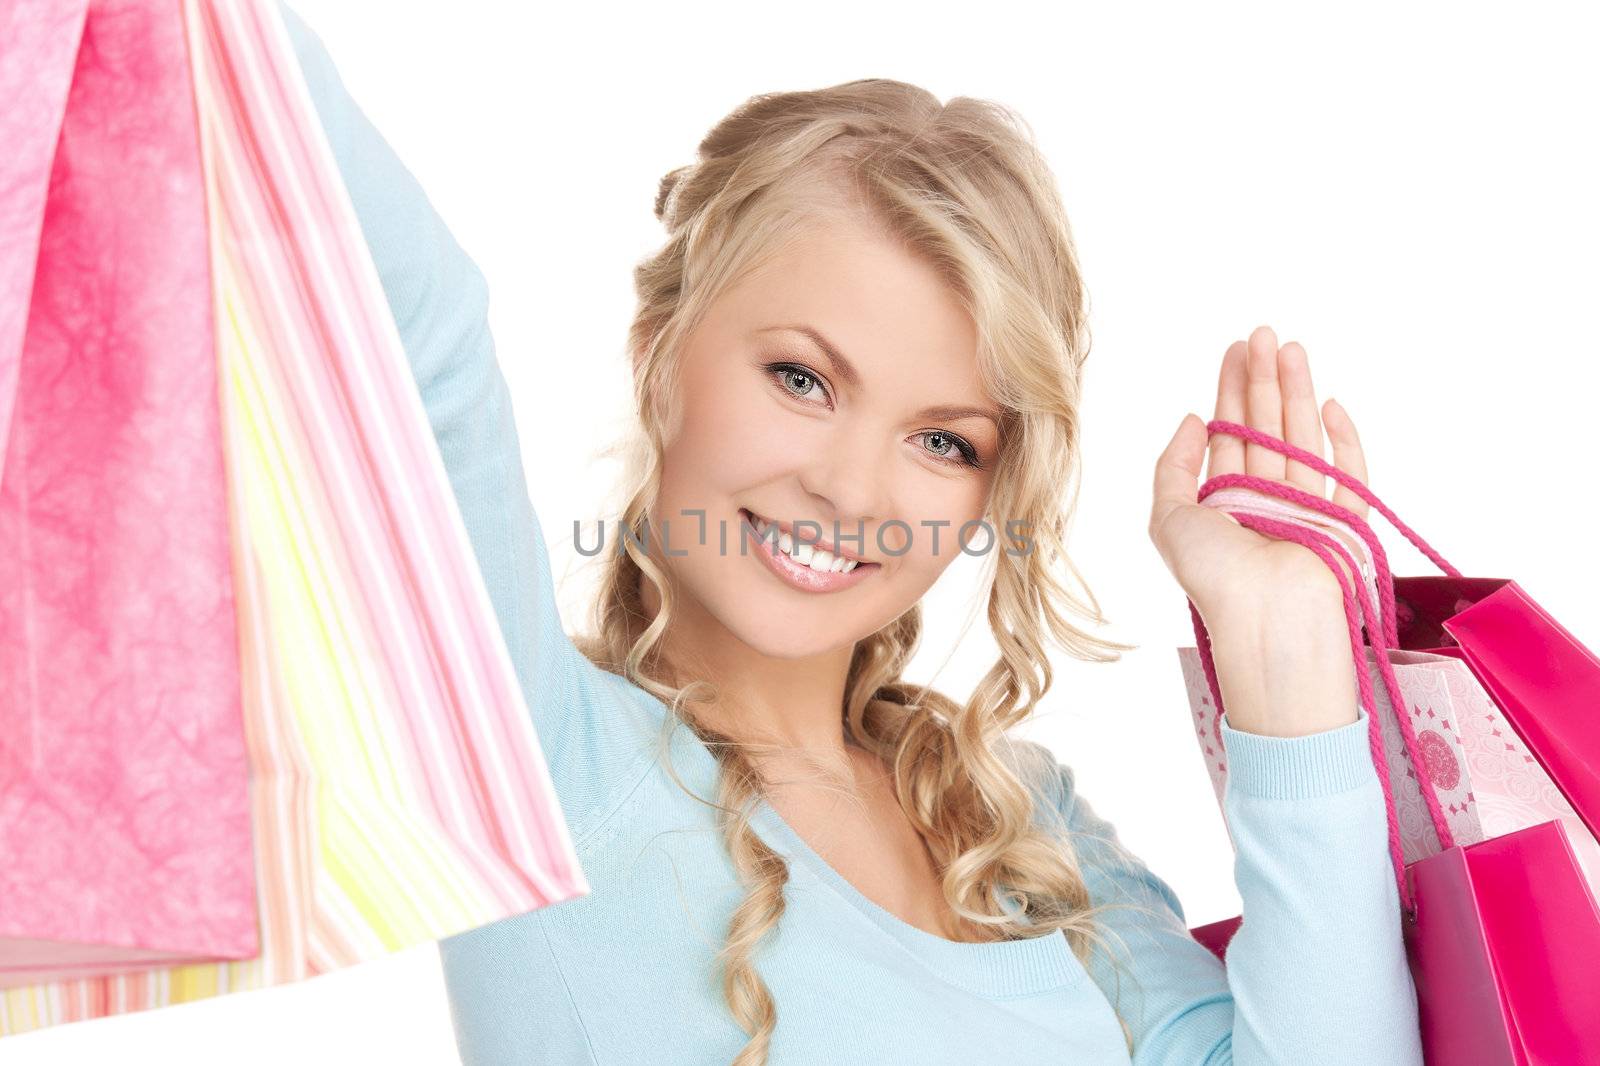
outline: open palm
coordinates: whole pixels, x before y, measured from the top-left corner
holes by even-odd
[[[1255,533],[1220,509],[1197,503],[1202,463],[1210,449],[1204,477],[1240,473],[1281,482],[1326,499],[1324,474],[1269,448],[1228,434],[1208,435],[1204,421],[1188,413],[1157,462],[1149,534],[1169,569],[1201,614],[1231,604],[1301,594],[1339,596],[1338,579],[1316,555],[1304,546]],[[1325,459],[1324,427],[1333,452],[1331,464],[1364,484],[1368,473],[1355,425],[1341,406],[1331,399],[1319,411],[1306,352],[1296,341],[1279,346],[1274,332],[1264,324],[1226,349],[1220,369],[1214,418],[1244,424]],[[1368,503],[1346,486],[1336,483],[1332,501],[1365,519]]]

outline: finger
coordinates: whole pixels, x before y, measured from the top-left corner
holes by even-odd
[[[1330,398],[1323,406],[1323,415],[1333,454],[1332,465],[1350,475],[1364,485],[1368,484],[1368,474],[1364,454],[1355,425],[1348,414],[1337,401]],[[1369,504],[1356,493],[1342,484],[1337,484],[1331,502],[1348,509],[1365,521],[1369,511]]]
[[[1246,394],[1247,378],[1245,365],[1247,349],[1246,341],[1236,341],[1228,347],[1221,362],[1217,392],[1214,419],[1246,424]],[[1245,442],[1242,438],[1228,434],[1218,433],[1210,436],[1207,466],[1207,479],[1224,473],[1243,473],[1245,469]]]
[[[1284,436],[1281,393],[1277,370],[1278,346],[1274,332],[1265,324],[1252,331],[1247,343],[1247,425],[1280,440]],[[1282,481],[1286,475],[1286,459],[1280,452],[1253,442],[1246,442],[1245,472],[1253,476]]]
[[[1178,506],[1197,504],[1199,476],[1206,446],[1205,422],[1196,415],[1187,413],[1158,459],[1154,474],[1149,532],[1154,541],[1168,513]]]
[[[1278,348],[1278,370],[1282,389],[1284,422],[1286,434],[1284,440],[1321,458],[1325,457],[1324,444],[1324,431],[1319,414],[1307,354],[1298,342],[1291,341]],[[1297,460],[1286,458],[1287,481],[1320,499],[1325,498],[1325,478],[1322,473]]]

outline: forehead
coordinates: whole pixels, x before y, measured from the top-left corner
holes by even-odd
[[[805,221],[796,237],[718,300],[728,325],[744,336],[803,346],[810,344],[798,332],[770,330],[775,326],[808,326],[827,337],[861,373],[866,387],[911,389],[920,400],[932,389],[941,403],[981,396],[976,328],[957,292],[933,264],[875,226],[847,217],[825,216]]]

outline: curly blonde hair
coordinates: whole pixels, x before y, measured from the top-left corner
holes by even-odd
[[[717,295],[766,261],[810,219],[837,207],[839,188],[879,226],[939,268],[977,324],[981,378],[1004,413],[990,512],[1021,521],[1033,545],[1031,552],[987,552],[988,617],[1001,654],[965,704],[901,679],[923,629],[920,603],[855,644],[840,714],[846,736],[886,761],[903,811],[927,841],[951,909],[991,940],[1062,933],[1084,965],[1099,938],[1095,917],[1108,904],[1092,905],[1070,838],[1033,818],[1035,797],[1004,753],[1008,729],[1028,716],[1053,682],[1045,635],[1080,660],[1113,661],[1133,646],[1096,638],[1068,622],[1067,612],[1105,622],[1065,549],[1078,473],[1081,373],[1090,345],[1086,295],[1069,226],[1051,174],[1021,117],[997,103],[960,96],[944,104],[923,88],[891,79],[863,79],[815,90],[758,94],[715,125],[699,144],[697,161],[662,178],[654,211],[670,233],[665,245],[634,267],[638,307],[629,331],[638,425],[627,442],[618,551],[606,553],[590,634],[574,637],[583,655],[657,696],[669,709],[661,749],[681,722],[695,731],[718,760],[717,806],[724,839],[746,893],[732,916],[720,957],[726,1005],[749,1037],[733,1066],[762,1066],[777,1022],[776,1005],[751,956],[783,915],[788,863],[754,832],[749,821],[764,782],[749,747],[697,720],[695,705],[718,695],[693,662],[667,662],[660,645],[674,612],[673,588],[647,548],[667,428],[674,425],[680,350]],[[661,602],[653,619],[644,605],[643,579],[654,584]],[[1059,564],[1083,587],[1087,605],[1059,579]],[[1118,1012],[1131,1055],[1133,1036]]]

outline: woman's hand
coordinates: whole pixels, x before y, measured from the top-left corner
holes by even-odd
[[[1325,475],[1268,448],[1224,433],[1209,437],[1202,419],[1188,413],[1157,462],[1149,536],[1206,625],[1231,728],[1288,736],[1319,731],[1357,720],[1352,651],[1339,580],[1320,558],[1303,545],[1258,534],[1218,508],[1197,503],[1202,461],[1209,447],[1207,478],[1226,473],[1242,473],[1283,482],[1325,499]],[[1280,347],[1271,328],[1260,325],[1246,341],[1232,343],[1222,359],[1214,418],[1242,423],[1324,458],[1324,425],[1333,450],[1332,465],[1365,484],[1367,476],[1363,452],[1352,421],[1336,401],[1329,400],[1319,412],[1306,353],[1295,341]],[[1365,519],[1368,504],[1343,484],[1336,484],[1332,501]]]

